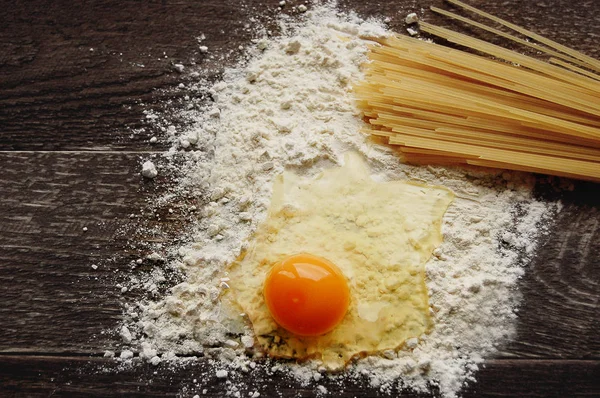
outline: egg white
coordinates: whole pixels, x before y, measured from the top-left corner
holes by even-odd
[[[442,217],[455,195],[448,189],[409,182],[395,181],[377,183],[370,178],[368,167],[359,154],[351,153],[346,155],[344,167],[327,170],[311,180],[286,172],[279,176],[274,183],[272,200],[267,219],[258,228],[245,255],[230,268],[230,285],[235,299],[249,318],[260,346],[271,356],[302,359],[318,358],[330,369],[340,369],[353,357],[360,354],[399,348],[407,339],[420,336],[431,327],[424,267],[432,252],[442,242],[441,227]],[[270,314],[263,296],[263,282],[272,265],[286,257],[301,252],[306,252],[328,259],[338,266],[348,280],[350,291],[350,303],[347,314],[337,327],[325,335],[314,337],[302,337],[296,336],[279,327]]]

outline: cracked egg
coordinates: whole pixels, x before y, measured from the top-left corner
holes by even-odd
[[[424,266],[434,250],[442,241],[441,226],[443,216],[455,195],[446,188],[401,181],[376,182],[371,179],[367,165],[357,153],[348,153],[343,167],[326,170],[314,178],[304,178],[287,171],[275,179],[271,204],[267,218],[257,229],[246,251],[229,269],[230,285],[234,299],[248,316],[260,347],[270,356],[300,359],[319,359],[330,370],[341,369],[352,357],[401,347],[406,340],[427,333],[431,326]]]

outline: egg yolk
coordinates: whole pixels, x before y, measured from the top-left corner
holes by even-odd
[[[332,330],[345,316],[349,302],[349,289],[346,279],[337,266],[325,259],[308,254],[303,253],[291,256],[275,264],[266,278],[263,291],[266,303],[272,316],[279,325],[293,334],[304,336],[316,336],[324,334]]]

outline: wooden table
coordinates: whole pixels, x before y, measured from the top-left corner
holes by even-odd
[[[103,358],[105,349],[120,350],[121,338],[113,331],[121,318],[123,297],[134,301],[136,292],[122,294],[115,285],[133,272],[145,273],[144,267],[132,272],[129,262],[148,253],[143,243],[136,248],[126,244],[127,239],[173,241],[188,221],[187,216],[160,211],[160,217],[141,216],[148,208],[146,199],[169,188],[170,181],[164,177],[148,183],[139,174],[141,157],[166,149],[165,145],[150,146],[149,138],[157,133],[143,122],[144,109],[160,109],[165,100],[177,101],[187,94],[186,90],[168,90],[187,78],[173,70],[173,63],[199,64],[216,80],[223,65],[199,52],[196,37],[203,33],[211,53],[239,55],[238,46],[252,39],[243,28],[251,15],[276,15],[278,0],[216,1],[36,1],[22,2],[4,1],[0,13],[0,304],[0,396],[192,396],[206,388],[208,396],[221,396],[228,388],[202,360],[175,370],[163,365],[143,365],[120,370],[112,360]],[[554,192],[542,189],[544,196],[563,199],[564,207],[520,284],[524,300],[518,324],[518,337],[476,374],[478,382],[464,389],[464,396],[600,396],[600,184],[576,183],[573,192]],[[508,0],[500,2],[476,2],[482,8],[598,58],[600,54],[600,0],[556,0],[530,1]],[[391,16],[393,29],[404,30],[403,18],[409,11],[425,9],[429,4],[441,5],[441,0],[413,0],[390,2],[344,0],[340,6],[363,14]],[[251,374],[253,389],[265,396],[281,395],[314,396],[315,392],[285,378],[268,376],[262,369]],[[362,382],[349,382],[342,390],[326,381],[322,384],[341,397],[382,395]],[[139,225],[159,227],[159,235],[148,236],[136,229]],[[429,13],[424,12],[427,20],[448,24]],[[90,265],[102,264],[96,271]]]

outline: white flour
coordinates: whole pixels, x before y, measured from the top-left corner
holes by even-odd
[[[518,302],[516,284],[536,246],[545,218],[559,207],[533,200],[528,175],[516,173],[490,173],[433,167],[404,166],[390,149],[370,143],[360,131],[364,126],[351,94],[351,84],[361,79],[360,65],[366,60],[367,38],[385,34],[383,26],[338,13],[330,7],[321,7],[305,13],[305,24],[282,23],[283,38],[258,40],[249,64],[225,71],[224,78],[210,89],[214,103],[197,111],[184,111],[193,126],[180,132],[173,126],[165,131],[174,146],[157,172],[167,167],[177,151],[185,151],[186,161],[179,173],[178,190],[207,199],[187,239],[190,243],[170,250],[176,259],[165,264],[160,261],[148,280],[134,280],[132,285],[156,292],[156,286],[165,279],[162,267],[179,269],[186,280],[172,288],[169,295],[127,306],[127,320],[120,332],[124,342],[121,359],[130,360],[131,348],[155,365],[162,360],[175,360],[178,354],[215,356],[217,377],[226,378],[256,366],[245,350],[253,345],[251,330],[241,317],[220,304],[220,292],[228,287],[224,269],[237,257],[258,224],[266,217],[273,178],[287,168],[308,176],[340,163],[346,150],[356,149],[366,157],[377,180],[408,179],[451,188],[458,196],[443,220],[444,242],[426,266],[431,306],[435,326],[430,334],[408,341],[404,348],[361,359],[350,366],[345,377],[366,377],[385,392],[397,387],[423,391],[436,384],[444,396],[453,397],[474,374],[478,365],[514,336]],[[302,364],[276,364],[305,383],[318,383],[322,376],[316,363]]]

